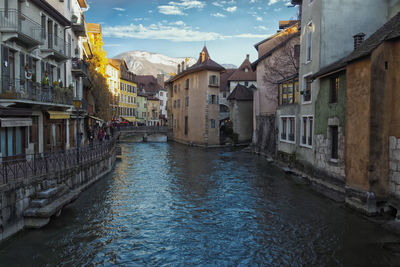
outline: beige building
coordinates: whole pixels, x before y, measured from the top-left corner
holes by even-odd
[[[173,132],[173,139],[178,142],[187,143],[204,146],[220,145],[219,134],[219,90],[220,72],[225,69],[211,59],[206,47],[204,47],[196,64],[190,67],[183,65],[178,65],[178,74],[167,81],[170,87],[172,86],[171,94],[168,95],[171,106],[172,115],[170,116]]]

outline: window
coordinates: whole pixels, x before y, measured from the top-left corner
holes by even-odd
[[[287,142],[294,143],[295,139],[295,117],[291,116],[283,116],[282,118],[281,116],[280,131],[280,140],[283,141]]]
[[[244,81],[246,82],[244,83],[246,87],[249,85],[248,81]]]
[[[298,78],[287,81],[286,81],[278,85],[279,93],[279,105],[293,104],[298,102],[298,88],[299,84],[298,83]]]
[[[334,76],[330,78],[330,92],[329,103],[337,103],[338,99],[339,84],[340,80],[339,81],[339,76]]]
[[[223,92],[223,97],[226,98],[226,92]]]
[[[189,79],[186,79],[185,84],[185,89],[189,89]]]
[[[211,128],[215,128],[215,120],[213,119],[211,119]]]
[[[304,116],[302,117],[301,134],[302,134],[300,142],[301,140],[301,145],[308,147],[312,147],[312,143],[313,127],[313,116]]]
[[[188,107],[189,105],[189,96],[186,96],[185,99],[185,107]]]
[[[177,85],[174,85],[174,91],[176,94],[177,90]]]
[[[211,95],[211,99],[210,104],[216,104],[216,95]]]
[[[294,45],[294,58],[297,59],[299,58],[300,54],[300,46],[301,45],[298,44]]]
[[[306,60],[307,62],[311,61],[312,43],[312,36],[313,26],[311,21],[307,26],[306,33]]]
[[[338,159],[338,126],[330,126],[329,129],[330,129],[331,149],[331,159]]]
[[[185,116],[185,124],[184,126],[185,128],[184,127],[185,135],[188,135],[188,116]]]
[[[219,82],[218,77],[217,75],[210,75],[209,78],[209,86],[219,86]]]
[[[303,102],[310,102],[311,100],[311,76],[305,76],[303,82],[303,92],[302,90],[303,96]]]
[[[163,106],[163,100],[160,100],[160,106]]]
[[[47,16],[43,15],[41,17],[42,36],[43,40],[46,36],[46,17]]]
[[[178,99],[177,102],[177,107],[180,108],[180,99]]]
[[[249,70],[246,66],[244,70],[246,72],[246,74]]]

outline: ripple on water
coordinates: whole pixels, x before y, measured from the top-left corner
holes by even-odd
[[[391,234],[312,192],[306,187],[292,182],[285,174],[262,159],[236,151],[192,148],[175,144],[123,143],[123,160],[117,164],[113,173],[96,183],[75,202],[63,210],[62,216],[54,220],[45,228],[35,231],[27,231],[3,243],[0,247],[0,266],[23,265],[75,265],[170,266],[174,265],[257,266],[362,265],[367,266],[392,265],[400,260],[399,256],[383,249],[382,242],[398,242],[398,238]]]

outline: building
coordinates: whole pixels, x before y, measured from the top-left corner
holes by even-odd
[[[71,23],[72,14],[77,10],[82,11],[86,4],[84,0],[63,2],[55,1],[11,1],[7,0],[0,3],[4,8],[0,13],[1,18],[0,25],[1,49],[1,74],[0,103],[2,107],[2,117],[0,130],[1,140],[1,157],[24,157],[24,154],[29,154],[69,148],[75,144],[75,132],[83,130],[83,124],[79,124],[80,130],[69,127],[74,124],[72,98],[82,99],[82,87],[79,87],[80,79],[71,74],[72,65],[71,58],[76,46],[78,47],[77,53],[81,53],[76,37],[81,35],[71,26],[77,26],[79,22]]]
[[[253,86],[257,87],[257,81],[256,74],[257,74],[252,68],[250,60],[249,55],[247,54],[245,59],[239,67],[229,76],[228,80],[230,93],[235,89],[238,84],[248,87]]]
[[[112,61],[119,64],[120,74],[120,85],[118,107],[118,113],[121,119],[127,121],[131,123],[136,123],[137,93],[136,75],[134,73],[130,72],[124,60],[116,59],[112,59]]]
[[[291,147],[290,144],[295,142],[295,137],[294,132],[296,112],[295,107],[288,105],[296,104],[298,99],[298,83],[297,78],[298,68],[299,34],[299,23],[295,21],[274,35],[256,44],[255,47],[258,52],[258,58],[252,65],[253,69],[256,69],[257,75],[257,88],[254,93],[253,104],[253,144],[255,152],[273,157],[276,155],[277,150],[283,151],[287,153],[295,153],[295,146]],[[281,132],[279,138],[276,129],[280,129]]]
[[[122,113],[120,112],[122,111],[120,107],[119,108],[119,103],[122,93],[121,95],[120,82],[120,66],[118,61],[110,59],[108,59],[108,62],[106,66],[105,74],[107,79],[107,83],[109,91],[112,93],[112,102],[110,105],[113,111],[113,119],[117,121],[120,117]]]
[[[168,103],[167,104],[168,98],[168,91],[166,87],[165,86],[164,75],[162,74],[158,74],[157,77],[157,81],[161,88],[160,89],[158,92],[157,97],[159,98],[160,102],[160,122],[162,125],[166,125],[168,121],[168,107],[167,109]]]
[[[138,124],[143,125],[147,125],[147,96],[144,92],[140,91],[138,91],[137,96],[137,111],[136,116]]]
[[[243,143],[251,143],[252,139],[253,131],[252,119],[253,115],[253,91],[254,85],[247,87],[241,84],[237,84],[235,88],[232,92],[227,99],[230,104],[230,118],[232,122],[234,135],[237,140],[233,140],[234,142]]]
[[[172,106],[172,114],[170,123],[173,123],[173,139],[178,142],[187,143],[203,146],[212,146],[220,144],[219,135],[219,90],[220,72],[225,69],[211,59],[205,45],[196,63],[192,66],[182,65],[178,65],[177,75],[170,78],[167,82],[172,90],[168,100]]]
[[[227,98],[231,92],[230,89],[230,83],[228,80],[230,76],[234,73],[236,69],[226,69],[220,73],[220,87],[219,91],[220,119],[219,117],[220,123],[224,123],[224,122],[229,120],[230,118],[230,114],[229,103],[227,99]]]
[[[147,124],[145,125],[152,126],[159,126],[160,124],[160,101],[155,94],[148,93],[146,99],[147,97]]]

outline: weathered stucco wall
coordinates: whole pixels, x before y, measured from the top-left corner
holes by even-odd
[[[346,150],[345,154],[346,176],[346,183],[348,186],[369,191],[368,173],[370,148],[369,150],[370,136],[369,137],[370,126],[370,82],[371,80],[370,59],[364,59],[359,61],[349,64],[346,71],[347,75],[346,108],[346,133],[345,142]]]
[[[233,128],[234,132],[238,134],[238,142],[247,142],[251,141],[252,137],[253,122],[252,118],[253,106],[253,101],[233,101],[231,108],[231,116],[233,124]]]

